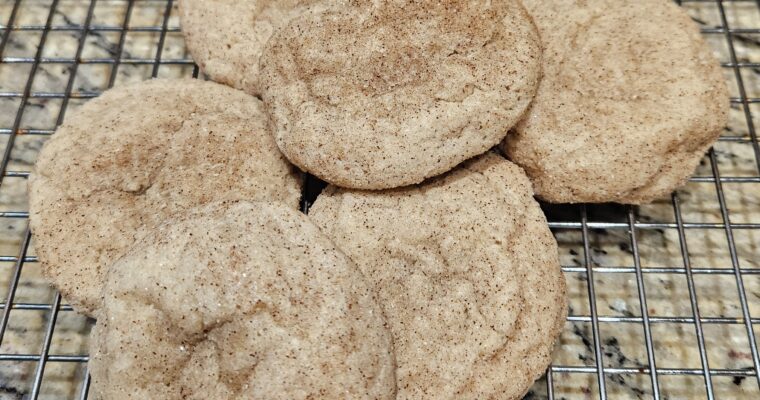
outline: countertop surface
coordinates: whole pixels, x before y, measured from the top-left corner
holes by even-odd
[[[693,181],[676,193],[688,254],[684,259],[673,200],[632,208],[614,205],[545,207],[559,244],[570,293],[570,316],[556,352],[551,382],[555,399],[599,399],[586,258],[592,263],[600,344],[604,358],[606,393],[612,399],[653,398],[646,341],[651,338],[661,399],[707,399],[700,352],[688,282],[691,277],[702,322],[705,355],[713,376],[711,381],[716,399],[760,399],[758,380],[752,373],[753,360],[734,269],[741,268],[747,309],[755,321],[754,334],[760,338],[760,174],[749,128],[760,129],[760,3],[752,1],[723,2],[739,69],[733,67],[720,11],[716,1],[682,2],[685,9],[700,24],[724,69],[733,99],[731,121],[714,150],[715,168],[722,178],[721,192],[717,192],[710,156],[706,156]],[[112,78],[115,85],[151,78],[158,44],[163,43],[157,77],[193,76],[193,68],[182,42],[175,5],[164,21],[167,1],[135,1],[120,52],[121,29],[129,2],[122,0],[99,0],[93,10],[91,26],[100,28],[88,32],[75,75],[67,113],[107,87]],[[13,145],[6,174],[0,189],[0,298],[6,299],[27,228],[26,172],[30,172],[38,152],[58,120],[65,99],[49,94],[64,93],[72,77],[72,60],[76,55],[82,29],[54,29],[48,33],[42,57],[47,60],[38,66]],[[40,355],[49,320],[54,292],[41,277],[32,241],[13,300],[14,304],[38,304],[40,309],[13,309],[0,348],[0,399],[23,399],[31,392],[38,362],[33,358],[23,361],[2,359],[4,355]],[[13,25],[33,28],[11,31],[0,65],[0,129],[0,148],[6,148],[33,65],[23,59],[34,58],[52,1],[25,0],[17,11]],[[87,337],[93,322],[65,309],[58,313],[48,354],[59,356],[87,355]],[[50,361],[46,363],[39,399],[78,398],[86,371],[84,362]],[[85,24],[90,1],[59,1],[51,25],[74,28]],[[650,330],[644,329],[634,249],[638,251]],[[546,378],[541,379],[527,397],[535,399],[548,398]],[[15,1],[0,1],[0,24],[7,24]],[[736,77],[738,70],[749,102],[745,111]],[[724,201],[733,241],[729,241],[720,204]],[[586,210],[588,254],[584,250],[582,214]],[[635,243],[630,236],[629,213],[636,220]],[[160,28],[165,21],[169,32],[162,35]],[[685,260],[694,273],[685,274]]]

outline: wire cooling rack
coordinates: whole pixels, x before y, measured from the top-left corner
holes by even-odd
[[[627,398],[682,399],[760,399],[760,361],[757,338],[760,334],[760,150],[756,128],[760,111],[760,1],[691,0],[679,2],[699,24],[721,62],[732,93],[731,122],[688,185],[666,201],[640,207],[606,205],[544,206],[557,240],[570,294],[570,314],[553,365],[527,396],[536,399],[622,399]],[[184,49],[174,0],[0,0],[0,113],[0,146],[4,149],[0,163],[0,300],[0,399],[84,399],[88,397],[87,338],[93,322],[74,313],[42,279],[27,224],[28,213],[25,185],[39,148],[68,112],[112,85],[155,77],[198,76],[198,71]],[[306,211],[322,184],[313,179],[307,185],[303,207]]]

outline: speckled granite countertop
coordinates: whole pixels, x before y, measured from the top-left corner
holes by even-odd
[[[705,159],[693,182],[677,192],[696,296],[703,323],[705,357],[713,374],[711,382],[715,399],[760,399],[758,380],[750,373],[753,363],[734,271],[735,264],[742,269],[747,308],[757,322],[760,317],[760,176],[748,124],[760,128],[760,4],[754,1],[723,2],[739,69],[732,68],[729,47],[722,26],[721,10],[714,1],[683,1],[683,6],[705,30],[705,36],[722,62],[733,98],[741,97],[735,73],[739,70],[749,102],[747,111],[738,100],[732,106],[731,121],[715,150],[716,167],[723,179],[722,190],[731,223],[734,247],[728,242],[709,157]],[[38,66],[10,156],[7,173],[0,186],[0,300],[7,298],[27,226],[26,172],[30,171],[40,148],[57,122],[64,100],[60,97],[71,80],[73,95],[67,106],[69,112],[108,86],[111,78],[116,85],[151,78],[159,42],[163,44],[158,77],[192,76],[193,70],[178,29],[175,5],[165,20],[166,0],[97,0],[81,55],[82,61],[73,77],[70,60],[76,57],[82,27],[86,22],[90,0],[59,0],[41,56],[45,61]],[[631,210],[638,225],[635,231],[647,300],[646,314],[652,321],[650,329],[661,399],[707,399],[699,343],[695,327],[674,206],[669,200]],[[628,226],[628,208],[607,205],[587,207],[589,258],[594,269],[599,338],[603,360],[607,397],[613,399],[653,398],[653,390],[639,296],[633,247]],[[569,283],[571,315],[556,353],[551,381],[554,399],[591,399],[600,398],[589,297],[580,206],[546,206],[546,210],[559,243],[562,263]],[[42,348],[54,293],[41,277],[31,244],[12,303],[40,305],[13,308],[0,348],[0,399],[28,399],[35,378],[36,358],[20,361],[9,355],[39,355]],[[15,16],[12,29],[0,65],[0,148],[6,148],[33,65],[23,60],[34,57],[53,0],[22,0]],[[84,362],[47,362],[38,398],[51,399],[79,398],[86,370]],[[87,354],[87,337],[92,321],[66,310],[59,312],[48,354],[59,356],[79,356]],[[16,1],[0,0],[0,24],[7,24]],[[538,382],[527,398],[542,399],[549,397],[545,378]],[[121,29],[129,9],[131,13],[120,51]],[[753,327],[760,338],[760,322]],[[168,33],[160,33],[165,21]],[[120,55],[118,67],[112,60]]]

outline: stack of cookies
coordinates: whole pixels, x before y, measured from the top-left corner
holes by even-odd
[[[193,57],[210,80],[156,80],[111,89],[67,118],[42,151],[30,181],[30,223],[45,274],[77,311],[98,319],[91,338],[92,389],[100,399],[519,399],[546,368],[566,317],[566,290],[555,243],[535,196],[556,203],[596,202],[645,203],[664,196],[686,181],[727,120],[728,96],[719,68],[688,17],[668,0],[474,0],[470,1],[360,0],[181,0],[182,29]],[[306,215],[298,211],[305,171],[329,183]]]

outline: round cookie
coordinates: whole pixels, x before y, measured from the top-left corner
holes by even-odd
[[[547,201],[559,203],[593,202],[646,203],[665,196],[687,181],[706,151],[719,136],[727,121],[729,95],[719,66],[689,16],[672,2],[664,0],[646,0],[631,2],[612,0],[523,0],[539,29],[544,49],[543,62],[544,76],[530,110],[504,142],[504,149],[509,158],[524,168],[534,184],[537,195]]]
[[[318,0],[180,0],[179,8],[182,30],[188,50],[203,72],[213,80],[245,91],[252,94],[258,94],[259,59],[265,44],[273,33],[299,14]]]
[[[34,235],[36,251],[45,274],[78,311],[90,315],[98,307],[104,271],[138,239],[169,216],[192,207],[223,199],[252,199],[281,201],[296,208],[300,197],[301,177],[276,148],[260,101],[239,91],[214,83],[187,79],[183,80],[157,80],[116,88],[85,104],[78,112],[71,114],[43,148],[29,182],[30,202],[30,225]]]
[[[279,204],[232,202],[211,204],[162,224],[118,261],[109,272],[105,290],[106,295],[93,332],[90,367],[95,392],[100,400],[119,399],[369,399],[395,399],[394,361],[391,338],[381,311],[357,267],[301,213]]]
[[[440,174],[498,144],[523,113],[535,93],[540,75],[540,44],[532,22],[518,1],[417,1],[369,2],[356,0],[352,5],[309,11],[294,19],[272,37],[266,46],[261,61],[261,84],[262,96],[273,122],[277,143],[285,155],[298,166],[329,182],[342,187],[369,189],[391,188],[420,182],[426,178]]]
[[[310,217],[359,267],[374,289],[390,326],[396,351],[398,399],[520,399],[550,363],[552,350],[564,323],[567,305],[565,281],[559,266],[557,246],[539,206],[533,198],[530,183],[520,168],[497,155],[489,153],[423,185],[381,192],[351,191],[331,186],[318,198],[310,212]]]

